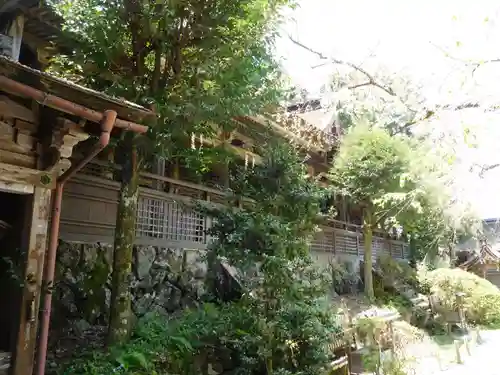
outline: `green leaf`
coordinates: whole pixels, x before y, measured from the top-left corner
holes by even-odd
[[[184,337],[180,336],[174,336],[169,338],[171,339],[170,340],[177,346],[184,351],[188,351],[190,352],[194,351],[194,349],[190,342]]]
[[[126,368],[135,368],[148,369],[148,362],[144,354],[142,353],[136,352],[133,352],[124,354],[120,357],[119,356],[118,362],[124,366]]]

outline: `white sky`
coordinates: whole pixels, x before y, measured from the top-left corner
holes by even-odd
[[[322,62],[313,54],[293,44],[288,38],[288,33],[304,44],[326,55],[357,63],[373,63],[380,64],[395,72],[402,72],[424,87],[424,94],[429,100],[443,103],[462,102],[469,99],[500,103],[500,63],[480,67],[473,78],[462,62],[446,57],[444,50],[457,59],[473,61],[500,58],[500,1],[489,0],[301,0],[299,8],[289,14],[292,20],[283,28],[283,36],[277,45],[277,52],[284,60],[283,65],[294,83],[316,94],[330,73],[333,67],[311,68]],[[464,125],[476,129],[479,149],[461,150],[469,160],[500,162],[500,115],[483,115],[475,110],[447,117],[447,127],[456,123],[459,129]],[[467,198],[473,201],[482,217],[500,217],[500,168],[487,174],[483,181],[472,180],[466,173],[462,176],[464,187],[468,192]]]

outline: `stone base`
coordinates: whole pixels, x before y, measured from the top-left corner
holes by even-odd
[[[9,370],[10,366],[11,358],[11,354],[7,352],[0,352],[0,375],[8,375]]]
[[[77,322],[82,327],[86,321],[89,325],[107,325],[111,292],[111,281],[113,250],[112,245],[71,243],[61,242],[58,249],[57,282],[54,297],[54,327],[64,322]],[[149,312],[172,313],[191,305],[196,304],[203,291],[205,267],[199,260],[199,253],[193,250],[137,246],[134,250],[130,287],[132,295],[132,307],[138,318]]]

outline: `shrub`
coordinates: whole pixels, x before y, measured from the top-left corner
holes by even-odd
[[[347,294],[351,294],[355,293],[361,280],[359,274],[353,269],[352,265],[348,262],[340,262],[334,258],[329,260],[327,269],[331,276],[333,284],[333,288],[336,293],[340,295]]]
[[[417,274],[415,269],[411,267],[408,263],[403,261],[399,261],[395,259],[391,256],[387,254],[381,254],[377,260],[377,266],[381,272],[385,281],[392,285],[396,281],[407,284],[411,286],[417,286]]]
[[[476,324],[487,325],[497,324],[500,319],[500,290],[490,282],[472,273],[467,272],[460,269],[437,269],[437,270],[426,272],[423,280],[429,287],[432,294],[438,297],[443,308],[449,311],[456,310],[456,293],[464,293],[464,308],[468,319]]]
[[[213,218],[213,224],[209,231],[213,239],[207,250],[207,290],[215,290],[213,301],[218,305],[224,300],[215,288],[221,259],[237,269],[242,292],[238,300],[233,299],[229,305],[238,313],[233,320],[227,319],[228,324],[225,335],[229,340],[219,343],[221,347],[230,349],[232,365],[237,367],[237,374],[281,373],[308,374],[321,373],[329,364],[331,359],[327,347],[331,340],[331,334],[338,329],[326,300],[328,289],[332,284],[331,276],[324,272],[311,260],[309,255],[310,243],[317,229],[317,222],[325,200],[329,197],[329,192],[309,179],[302,159],[296,150],[285,144],[271,144],[261,150],[262,162],[250,169],[242,167],[234,171],[231,195],[238,197],[244,196],[254,201],[252,206],[236,210],[229,207],[198,206],[199,210]],[[254,323],[246,325],[246,319]]]

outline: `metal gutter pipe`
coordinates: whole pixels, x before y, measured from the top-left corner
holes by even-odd
[[[103,113],[96,111],[53,95],[44,92],[10,79],[4,76],[0,76],[0,90],[19,95],[31,98],[43,105],[56,109],[60,111],[86,119],[93,122],[100,123],[104,118]],[[146,133],[149,127],[132,122],[116,118],[115,127],[132,131],[136,133]]]
[[[89,154],[81,160],[72,166],[57,179],[52,205],[52,218],[50,226],[50,234],[44,277],[43,289],[47,288],[49,290],[41,290],[44,294],[43,313],[41,324],[39,344],[38,348],[37,375],[44,375],[45,373],[51,310],[52,298],[52,289],[54,286],[54,279],[56,259],[59,235],[60,218],[63,192],[65,183],[81,169],[109,144],[111,131],[118,121],[116,112],[109,110],[102,113],[101,132],[99,139]]]

